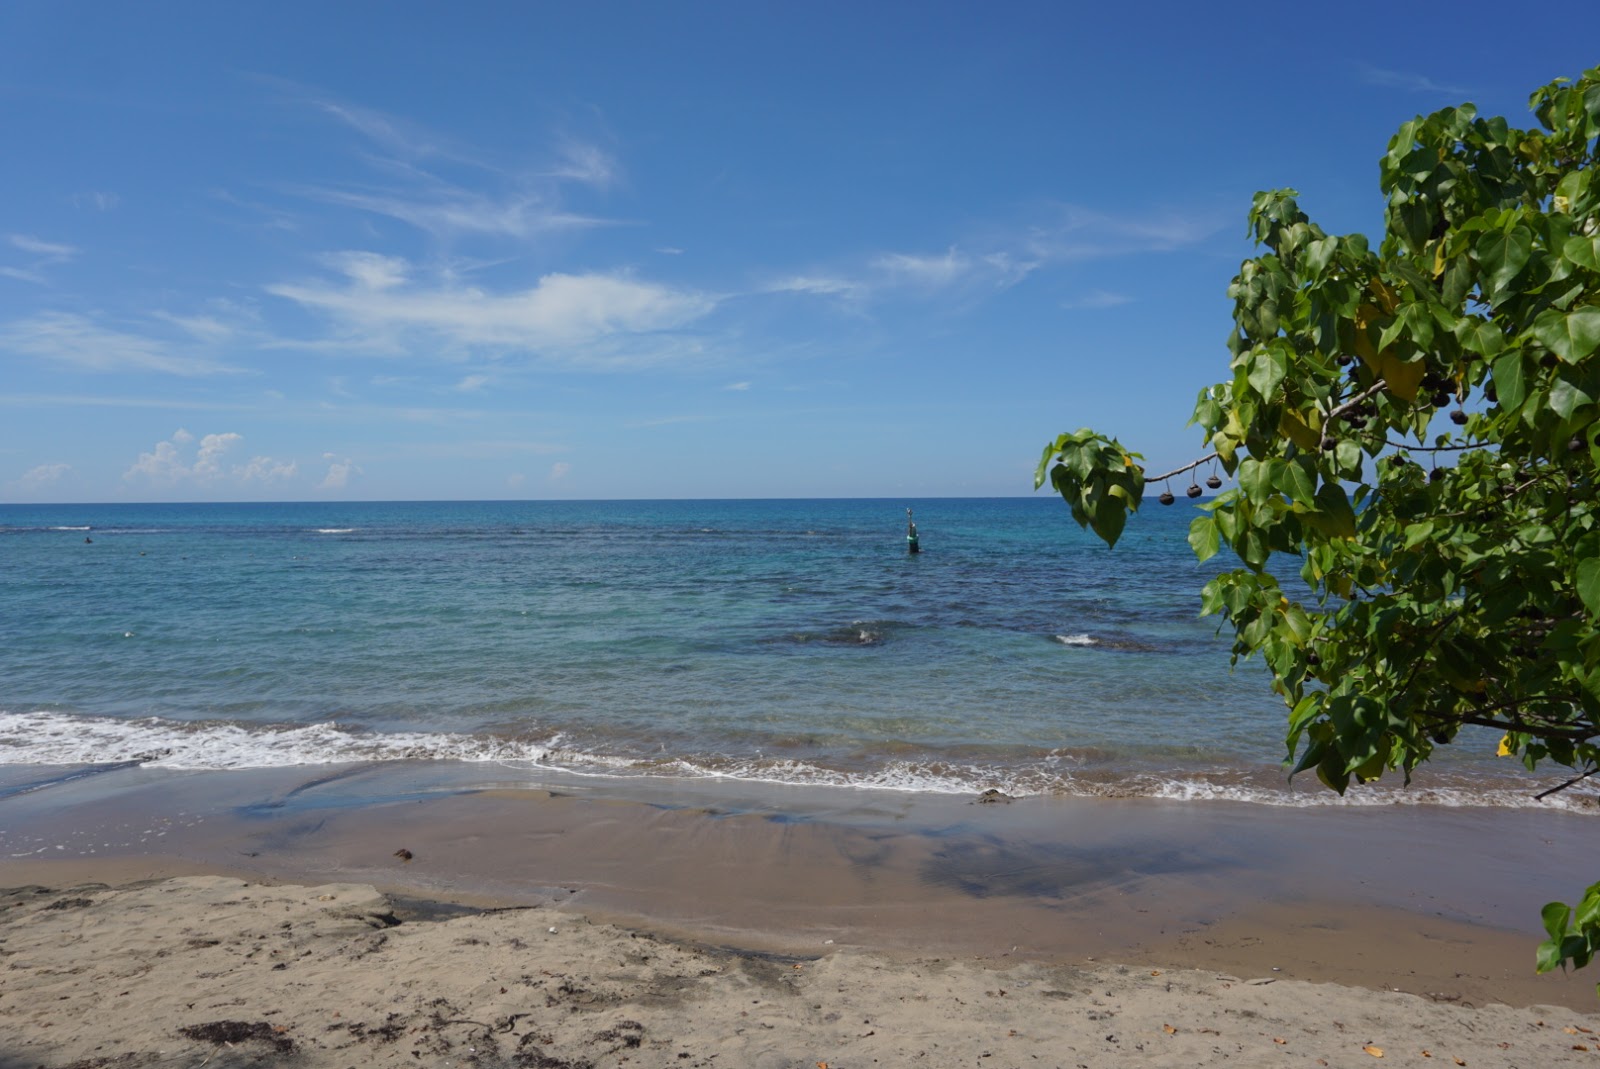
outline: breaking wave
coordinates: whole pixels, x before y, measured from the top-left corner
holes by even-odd
[[[823,760],[701,754],[630,756],[591,752],[556,733],[540,738],[452,732],[376,732],[330,722],[304,725],[245,725],[222,721],[185,722],[153,717],[130,720],[41,711],[0,714],[0,764],[69,766],[123,764],[170,770],[227,770],[395,761],[449,761],[549,769],[590,776],[649,776],[971,796],[992,787],[1015,797],[1046,795],[1112,798],[1146,798],[1198,803],[1230,802],[1292,807],[1413,805],[1417,806],[1531,808],[1600,814],[1600,793],[1573,789],[1538,802],[1533,797],[1539,785],[1507,779],[1491,781],[1468,770],[1439,770],[1430,780],[1406,786],[1364,785],[1341,797],[1309,783],[1286,784],[1278,768],[1140,768],[1092,751],[1039,751],[1007,761],[965,761],[932,757],[882,759],[851,768],[833,767]]]

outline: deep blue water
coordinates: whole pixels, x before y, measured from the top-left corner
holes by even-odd
[[[78,763],[136,758],[177,768],[415,757],[540,763],[621,774],[707,775],[940,790],[1003,789],[1261,798],[1280,792],[1284,711],[1258,664],[1229,671],[1226,640],[1197,615],[1199,586],[1226,562],[1197,566],[1184,540],[1193,507],[1146,504],[1114,551],[1077,529],[1059,498],[1026,499],[228,504],[0,506],[0,763]],[[1458,761],[1448,790],[1490,790],[1483,768]],[[905,553],[904,507],[914,506],[924,553]]]

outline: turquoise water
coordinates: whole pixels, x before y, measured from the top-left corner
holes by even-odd
[[[608,775],[717,776],[920,790],[1141,794],[1302,802],[1327,800],[1311,783],[1283,793],[1282,708],[1258,665],[1229,671],[1225,640],[1198,613],[1198,589],[1217,565],[1197,566],[1184,541],[1191,506],[1145,507],[1114,552],[1076,528],[1059,499],[596,502],[353,503],[0,506],[0,763],[81,764],[134,760],[174,770],[412,758],[541,764]],[[1464,759],[1410,801],[1498,800],[1508,787],[1494,764]],[[915,507],[923,553],[905,553],[904,507]]]

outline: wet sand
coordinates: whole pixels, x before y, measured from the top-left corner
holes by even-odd
[[[1404,991],[1483,1004],[1594,1006],[1593,979],[1532,974],[1540,906],[1579,893],[1588,876],[1572,860],[1590,855],[1599,825],[1592,816],[1541,811],[1412,807],[1294,809],[1219,802],[1031,798],[991,805],[953,797],[710,781],[591,778],[543,770],[405,762],[376,765],[191,773],[122,768],[103,771],[9,768],[0,779],[0,886],[119,884],[174,875],[218,872],[256,881],[364,883],[402,899],[480,907],[531,905],[572,911],[701,943],[788,954],[832,953],[847,947],[900,957],[937,954],[1007,963],[1123,962],[1239,971]]]

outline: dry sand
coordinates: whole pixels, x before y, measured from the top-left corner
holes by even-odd
[[[0,901],[0,1066],[237,1066],[332,1067],[388,1065],[752,1067],[979,1066],[983,1067],[1452,1065],[1526,1068],[1600,1064],[1600,1015],[1547,1007],[1469,1006],[1411,995],[1250,975],[1109,965],[996,967],[957,958],[892,961],[874,953],[847,949],[805,958],[750,954],[671,941],[540,906],[425,920],[407,917],[369,885],[273,886],[220,876],[193,876],[126,888],[18,889]]]

